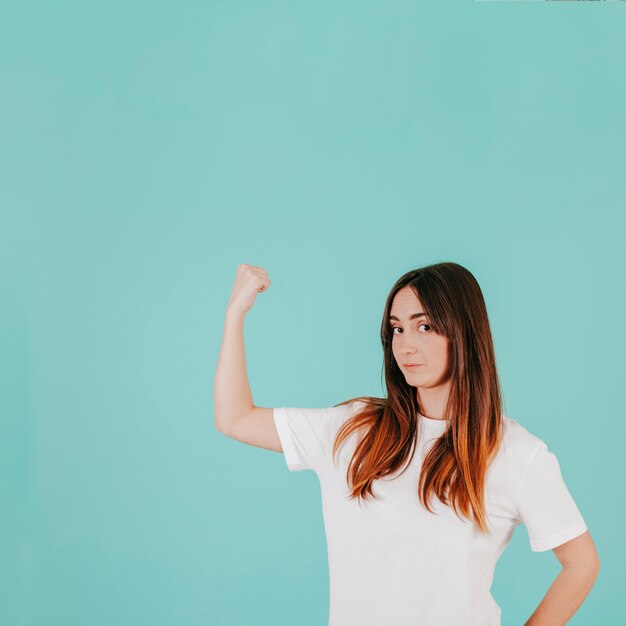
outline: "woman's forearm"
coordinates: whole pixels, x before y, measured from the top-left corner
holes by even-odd
[[[229,310],[226,315],[224,326],[224,332],[214,382],[214,408],[216,427],[220,430],[227,429],[232,422],[250,411],[254,404],[248,379],[245,355],[244,338],[244,327],[245,313]]]
[[[564,626],[579,608],[593,586],[599,571],[583,567],[564,567],[552,583],[544,597],[524,626]]]

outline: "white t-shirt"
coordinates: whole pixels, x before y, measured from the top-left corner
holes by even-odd
[[[484,537],[472,522],[459,519],[452,509],[433,496],[431,502],[435,514],[429,512],[419,502],[417,488],[422,462],[427,451],[448,426],[449,421],[421,417],[418,445],[409,467],[399,476],[387,476],[372,483],[377,500],[350,500],[346,476],[348,464],[356,445],[358,434],[352,434],[338,450],[336,467],[332,457],[332,447],[338,428],[364,404],[357,400],[349,404],[327,408],[275,408],[273,414],[289,471],[314,470],[320,481],[329,566],[330,594],[329,626],[500,626],[500,609],[490,592],[496,562],[511,538],[516,525],[526,524],[532,551],[544,551],[555,547],[585,532],[587,526],[563,480],[557,459],[544,442],[511,418],[504,417],[504,441],[486,476],[485,505],[492,532]]]

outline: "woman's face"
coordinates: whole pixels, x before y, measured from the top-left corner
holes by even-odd
[[[408,384],[415,387],[434,387],[446,382],[446,375],[448,367],[448,338],[434,332],[424,311],[419,300],[409,285],[397,292],[393,300],[390,315],[390,323],[392,335],[392,349],[394,357]],[[418,364],[413,367],[407,367],[406,363]]]

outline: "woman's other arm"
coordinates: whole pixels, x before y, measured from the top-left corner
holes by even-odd
[[[592,588],[598,575],[600,566],[598,554],[588,530],[581,535],[553,549],[555,555],[562,565],[562,569],[549,588],[546,594],[529,619],[525,622],[524,626],[564,626],[580,607]]]
[[[220,432],[245,443],[282,452],[271,409],[254,405],[247,373],[244,340],[244,324],[245,316],[252,306],[258,293],[267,289],[271,284],[267,271],[260,267],[243,264],[238,267],[234,286],[225,316],[224,331],[214,383],[214,408],[216,429]]]

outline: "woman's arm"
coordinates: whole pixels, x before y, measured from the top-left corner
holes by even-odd
[[[554,554],[559,560],[562,566],[562,570],[554,580],[544,597],[524,626],[564,626],[580,607],[593,586],[598,575],[600,566],[598,554],[590,534],[587,531],[581,535],[553,549]]]
[[[250,310],[259,292],[268,289],[271,283],[267,271],[260,267],[243,264],[238,267],[234,286],[227,309],[222,343],[219,355],[214,383],[214,408],[216,427],[221,431],[227,431],[237,420],[251,411],[254,405],[247,373],[244,342],[244,322],[246,313]]]
[[[245,313],[236,311],[229,311],[226,315],[222,342],[214,382],[214,412],[218,430],[222,430],[230,426],[235,420],[249,412],[253,406],[253,401],[247,373],[244,343],[244,327]]]

